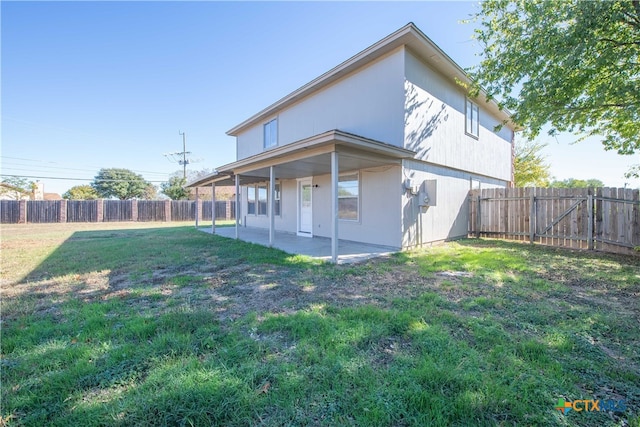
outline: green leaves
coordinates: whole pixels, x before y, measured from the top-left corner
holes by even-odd
[[[3,186],[0,187],[0,195],[6,196],[14,200],[19,200],[23,197],[31,195],[34,187],[34,183],[29,181],[25,178],[19,177],[6,177],[2,179]]]
[[[164,194],[173,200],[184,200],[188,199],[189,191],[183,187],[187,184],[187,179],[180,176],[174,176],[169,179],[169,181],[161,184],[161,190],[163,194]]]
[[[63,194],[63,199],[74,200],[91,200],[99,198],[99,196],[95,189],[89,185],[78,185],[70,188],[68,191]]]
[[[561,181],[555,180],[549,184],[549,187],[554,188],[597,188],[605,186],[603,182],[597,179],[589,179],[585,180],[579,179],[569,178]]]
[[[149,189],[152,185],[141,176],[128,169],[112,168],[104,168],[99,171],[91,185],[101,197],[106,198],[115,197],[121,200],[137,198],[146,198]]]
[[[630,0],[595,2],[574,0],[562,1],[519,1],[489,0],[481,3],[482,10],[475,17],[482,25],[476,32],[476,38],[484,47],[483,58],[480,65],[471,71],[471,77],[502,105],[512,112],[514,121],[525,128],[524,135],[531,139],[535,138],[546,124],[551,124],[551,135],[564,130],[584,136],[600,135],[605,149],[629,155],[640,149],[640,5]]]
[[[545,163],[544,158],[541,152],[547,144],[536,143],[529,141],[517,141],[515,148],[514,171],[514,182],[516,187],[536,186],[541,187],[545,187],[548,183],[550,177],[549,172],[549,165]]]

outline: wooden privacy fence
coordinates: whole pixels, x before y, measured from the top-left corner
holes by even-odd
[[[528,241],[545,245],[621,253],[638,253],[633,249],[640,246],[640,205],[639,190],[610,188],[582,189],[540,188],[497,188],[495,189],[471,190],[469,194],[469,234],[477,237],[481,236]]]
[[[213,211],[211,201],[133,200],[57,200],[53,201],[4,200],[0,202],[0,223],[53,223],[76,222],[155,221],[196,221],[196,216],[200,220],[211,220]],[[215,201],[216,220],[224,219],[229,220],[235,218],[235,201]]]
[[[20,208],[17,202],[18,201],[2,200],[0,202],[0,223],[18,223],[20,218]]]
[[[67,222],[98,222],[98,200],[88,200],[84,201],[74,200],[69,200],[67,203]]]

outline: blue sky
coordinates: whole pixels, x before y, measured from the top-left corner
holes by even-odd
[[[212,168],[235,160],[235,141],[225,131],[407,23],[412,21],[464,68],[478,64],[480,48],[472,39],[473,25],[459,23],[478,8],[475,2],[66,2],[1,2],[2,129],[1,162],[3,174],[74,178],[70,180],[42,179],[47,192],[62,193],[72,186],[89,182],[101,167],[131,168],[157,184],[182,167],[169,161],[162,153],[182,151],[182,138],[177,131],[187,132],[187,149],[198,162],[190,165],[190,169]],[[572,137],[563,136],[557,139],[541,138],[550,144],[545,152],[555,178],[599,178],[607,185],[640,187],[639,180],[625,180],[623,174],[630,164],[639,162],[637,155],[624,157],[603,150],[597,139],[571,146]]]

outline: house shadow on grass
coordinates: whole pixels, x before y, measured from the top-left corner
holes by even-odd
[[[142,295],[168,291],[164,288],[171,288],[175,277],[194,278],[213,275],[220,270],[248,269],[253,264],[267,264],[271,266],[295,266],[304,267],[309,260],[257,245],[218,237],[199,232],[189,226],[165,228],[125,229],[75,232],[61,244],[43,261],[25,276],[8,287],[4,292],[5,299],[18,299],[24,303],[25,310],[57,312],[55,307],[69,300],[91,301],[116,297],[121,298],[127,295]],[[3,317],[12,317],[13,308],[5,306]]]
[[[541,248],[514,243],[465,239],[448,248],[402,253],[354,266],[318,266],[273,249],[213,236],[187,228],[75,233],[28,276],[28,284],[39,287],[37,299],[50,310],[16,312],[3,326],[2,381],[12,394],[3,394],[3,412],[25,425],[157,424],[162,425],[287,425],[385,425],[426,424],[438,419],[441,425],[558,424],[564,419],[553,407],[559,396],[575,395],[574,383],[604,399],[618,392],[636,415],[640,393],[636,363],[607,356],[607,351],[629,358],[629,351],[614,342],[637,342],[637,329],[629,328],[632,317],[618,311],[615,316],[578,298],[565,302],[557,297],[566,291],[552,282],[563,277],[525,282],[520,280],[552,269],[562,261],[583,269],[580,259],[597,262],[599,257],[576,253],[575,258]],[[470,271],[478,276],[444,281],[433,280],[434,273],[449,270]],[[605,414],[588,414],[597,426],[610,422]],[[24,293],[13,297],[12,304],[31,297],[26,287]],[[566,270],[583,278],[585,272]],[[56,285],[61,294],[49,293]],[[585,319],[597,320],[585,327]],[[603,341],[589,342],[591,335]]]
[[[105,271],[117,273],[129,273],[135,276],[149,274],[161,269],[171,269],[175,271],[195,268],[214,269],[244,262],[289,265],[299,263],[304,261],[284,252],[276,250],[270,250],[261,246],[228,239],[224,239],[198,232],[193,227],[174,227],[170,228],[155,228],[75,232],[49,256],[22,280],[28,281]]]

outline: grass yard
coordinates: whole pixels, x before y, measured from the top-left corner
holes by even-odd
[[[0,425],[219,425],[490,426],[640,426],[640,261],[636,258],[568,251],[498,241],[466,240],[421,251],[406,252],[356,265],[336,266],[196,231],[191,225],[109,223],[2,226],[1,393]],[[599,410],[570,411],[565,415],[555,409],[559,400],[600,400]],[[603,410],[609,400],[619,404],[617,412]]]

